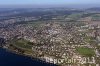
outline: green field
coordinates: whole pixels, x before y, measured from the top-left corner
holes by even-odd
[[[14,45],[19,48],[24,49],[31,49],[32,47],[32,46],[31,42],[30,42],[26,40],[23,39],[15,41]]]
[[[76,51],[81,55],[90,57],[95,55],[95,51],[94,53],[93,49],[81,47],[77,47],[79,48],[76,48]]]

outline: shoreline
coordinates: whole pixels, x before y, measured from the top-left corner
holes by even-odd
[[[50,66],[52,65],[55,66],[59,66],[56,64],[50,63],[45,61],[45,60],[38,58],[31,56],[33,55],[30,55],[26,54],[28,55],[24,54],[23,54],[19,52],[15,52],[17,51],[6,48],[3,46],[4,47],[0,47],[0,48],[4,49],[8,52],[18,55],[30,58],[30,59],[35,60],[42,63],[50,64]]]

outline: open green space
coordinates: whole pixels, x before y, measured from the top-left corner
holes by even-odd
[[[84,47],[77,47],[76,50],[80,55],[86,56],[90,57],[95,55],[95,53],[93,49]]]
[[[22,39],[15,41],[14,44],[16,47],[23,49],[31,49],[32,47],[32,43],[26,40]]]

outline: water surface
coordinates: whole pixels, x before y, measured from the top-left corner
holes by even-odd
[[[19,55],[9,52],[4,49],[0,48],[0,66],[57,66],[55,65],[41,62],[37,60],[32,60],[31,58],[24,56]]]

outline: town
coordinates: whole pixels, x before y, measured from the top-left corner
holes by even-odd
[[[42,12],[38,12],[42,15],[32,16],[18,15],[10,16],[9,20],[8,18],[3,16],[3,18],[0,22],[0,37],[1,47],[8,49],[10,51],[20,54],[28,56],[37,58],[49,63],[53,63],[58,65],[61,66],[100,66],[100,27],[100,12],[96,11],[89,11],[89,9],[85,10],[87,11],[72,9],[67,9],[63,8],[65,9],[38,9]],[[3,43],[2,45],[2,39],[4,39]],[[14,11],[14,14],[18,13]],[[45,12],[46,12],[46,14],[42,13]],[[30,10],[29,12],[31,12]],[[67,12],[69,13],[66,13]]]

